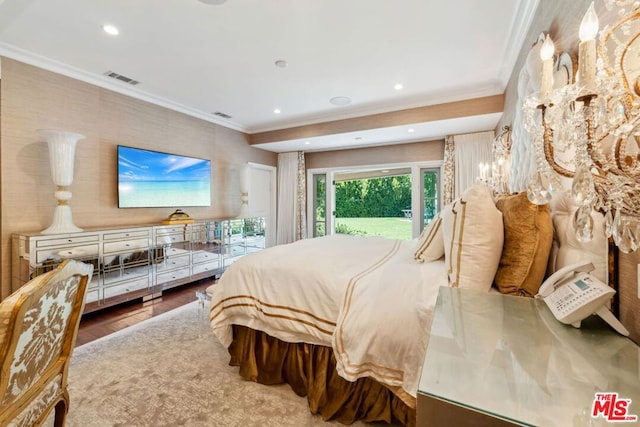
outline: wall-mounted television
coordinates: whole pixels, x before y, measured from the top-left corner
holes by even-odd
[[[182,207],[211,206],[211,160],[118,145],[117,149],[118,159],[118,208],[161,207]]]

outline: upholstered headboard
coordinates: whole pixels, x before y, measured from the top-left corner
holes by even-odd
[[[596,212],[591,213],[594,224],[592,241],[580,242],[576,236],[575,228],[573,224],[573,217],[577,206],[573,198],[564,191],[555,193],[550,203],[554,230],[554,241],[549,261],[548,274],[566,266],[582,261],[591,261],[596,269],[591,273],[604,283],[608,283],[608,242],[604,232],[604,220],[602,215]]]

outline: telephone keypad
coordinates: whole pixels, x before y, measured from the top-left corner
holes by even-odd
[[[554,307],[556,312],[560,314],[570,313],[577,309],[586,303],[598,297],[605,292],[601,289],[593,286],[589,286],[580,280],[574,283],[580,288],[580,292],[576,293],[568,287],[560,288],[559,291],[552,294],[547,297],[550,303],[550,307]]]

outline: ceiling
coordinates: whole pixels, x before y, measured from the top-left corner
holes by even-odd
[[[500,94],[504,91],[539,0],[228,0],[217,6],[197,0],[0,0],[0,54],[251,134]],[[495,112],[444,120],[428,121],[284,140],[275,139],[255,146],[276,152],[326,150],[373,144],[386,144],[444,138],[447,134],[494,129],[501,115]],[[105,75],[108,70],[139,82],[135,86]],[[119,29],[118,36],[107,35],[101,27],[110,23]],[[329,101],[335,97],[349,97],[349,105],[334,105]],[[286,66],[278,67],[275,61],[286,61]],[[216,111],[231,117],[223,119]],[[399,83],[404,87],[399,90],[393,87]]]

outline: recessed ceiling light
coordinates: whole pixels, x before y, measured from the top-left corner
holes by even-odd
[[[201,2],[208,5],[220,5],[226,2],[226,0],[198,0]]]
[[[401,83],[397,83],[394,85],[394,89],[397,90],[401,90],[403,89],[403,85]]]
[[[103,31],[110,35],[114,35],[114,36],[119,34],[119,32],[118,28],[112,25],[108,24],[102,26]]]
[[[413,128],[409,128],[408,131],[409,133],[413,133],[415,130]]]
[[[285,60],[279,60],[275,61],[275,66],[279,68],[286,68],[288,66],[288,62]]]
[[[351,103],[351,99],[348,97],[342,96],[338,96],[330,99],[330,103],[337,106],[343,106],[347,105]]]
[[[381,173],[389,173],[389,170],[381,170]]]
[[[310,143],[310,141],[305,141],[304,143],[305,145],[309,145]]]
[[[281,112],[281,110],[277,108],[273,110],[274,114],[280,114]]]

